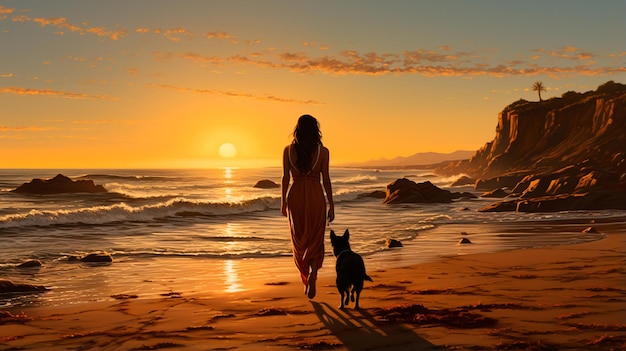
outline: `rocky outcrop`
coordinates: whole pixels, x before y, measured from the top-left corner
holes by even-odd
[[[29,284],[15,283],[11,281],[7,280],[0,280],[0,293],[34,293],[43,292],[49,290],[44,286],[35,285]]]
[[[390,248],[394,248],[403,247],[403,245],[400,240],[389,238],[387,238],[385,243],[385,247]]]
[[[503,198],[508,196],[509,194],[501,188],[498,188],[498,189],[483,193],[482,195],[481,193],[481,197],[486,198]]]
[[[265,189],[276,188],[280,187],[280,185],[273,181],[268,179],[264,179],[257,182],[254,186],[254,188],[260,188]]]
[[[103,186],[94,184],[93,180],[80,180],[72,181],[69,177],[59,174],[53,178],[44,180],[37,178],[28,183],[25,183],[12,191],[14,192],[32,194],[49,194],[72,193],[103,193],[108,191]]]
[[[374,191],[366,193],[362,193],[357,195],[357,199],[365,198],[369,198],[384,199],[386,196],[386,192],[381,190],[374,190]]]
[[[386,195],[383,201],[386,204],[409,203],[448,203],[455,199],[464,198],[475,198],[474,194],[453,192],[439,188],[428,181],[420,183],[417,183],[406,178],[400,178],[387,185],[386,190]]]
[[[585,93],[567,92],[560,97],[538,102],[519,101],[508,106],[499,114],[495,138],[474,154],[470,159],[438,165],[435,169],[438,174],[450,175],[464,173],[477,179],[475,188],[485,192],[504,187],[512,192],[510,196],[520,197],[512,205],[509,201],[489,207],[489,211],[495,209],[525,211],[552,211],[578,209],[626,209],[626,109],[626,85],[607,81],[595,91]]]
[[[68,259],[71,262],[77,261],[81,262],[94,263],[109,263],[113,262],[113,259],[111,255],[106,253],[91,253],[81,257],[77,256],[69,256]]]

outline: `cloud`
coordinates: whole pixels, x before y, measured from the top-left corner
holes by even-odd
[[[31,131],[35,132],[51,130],[55,130],[56,128],[49,127],[31,126],[8,126],[0,125],[0,132],[23,132],[27,131],[27,132]]]
[[[88,125],[91,124],[94,125],[117,124],[134,124],[139,122],[135,120],[108,120],[100,119],[98,120],[75,120],[70,123],[84,125]]]
[[[65,98],[73,99],[90,100],[118,100],[118,98],[111,97],[106,95],[93,95],[82,93],[70,92],[48,89],[35,89],[19,87],[7,87],[5,88],[0,88],[0,94],[7,93],[5,94],[28,95],[38,95],[58,97]]]
[[[517,55],[515,60],[510,60],[505,63],[493,63],[489,56],[466,52],[452,52],[448,46],[438,51],[421,49],[410,51],[405,51],[401,54],[389,53],[360,52],[353,50],[346,50],[333,55],[312,56],[304,52],[296,52],[240,54],[222,59],[213,57],[214,62],[232,62],[274,69],[287,69],[295,72],[310,73],[317,72],[336,75],[365,75],[414,74],[432,77],[439,76],[457,76],[461,77],[482,76],[504,77],[509,76],[531,76],[544,74],[556,78],[575,75],[598,76],[626,72],[626,66],[596,66],[597,62],[590,60],[598,55],[570,46],[550,51],[543,49],[532,50],[530,59],[526,59],[521,55]],[[212,62],[199,54],[187,53],[184,57],[194,57],[206,64]],[[571,61],[582,62],[578,65],[570,65]],[[564,59],[563,65],[558,64]]]
[[[231,35],[226,32],[213,32],[203,33],[199,34],[189,30],[182,27],[179,27],[167,29],[140,27],[135,30],[136,33],[141,34],[148,34],[159,35],[164,37],[172,41],[177,42],[181,41],[184,37],[191,38],[202,38],[209,39],[228,40],[233,43],[237,43],[237,38]]]
[[[59,29],[77,33],[82,35],[87,34],[93,34],[97,36],[107,38],[113,40],[117,40],[127,35],[127,30],[119,28],[112,30],[105,27],[89,27],[86,22],[81,23],[81,25],[77,25],[69,22],[65,17],[48,17],[50,18],[41,17],[31,18],[25,15],[18,15],[11,18],[13,22],[32,22],[37,23],[42,27],[54,27]],[[1,6],[0,7],[0,20],[8,14],[12,13],[14,11],[8,11],[14,9],[7,9]],[[57,31],[56,34],[63,35],[65,31]]]
[[[196,89],[181,87],[174,86],[165,84],[150,84],[147,86],[158,88],[169,89],[181,92],[203,94],[220,95],[232,97],[249,98],[259,100],[287,103],[310,104],[321,104],[323,103],[313,100],[302,100],[287,98],[278,97],[273,95],[256,95],[245,93],[228,91],[209,89]]]

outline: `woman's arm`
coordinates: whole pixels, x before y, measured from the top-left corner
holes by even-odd
[[[290,169],[291,165],[289,161],[289,146],[286,146],[283,152],[283,174],[281,184],[282,188],[281,203],[281,212],[283,216],[287,216],[287,193],[290,182]]]
[[[335,216],[334,209],[334,204],[332,190],[332,186],[329,174],[329,150],[325,147],[323,147],[322,168],[322,176],[323,184],[326,195],[328,202],[329,207],[328,210],[328,217],[329,223],[333,221]]]

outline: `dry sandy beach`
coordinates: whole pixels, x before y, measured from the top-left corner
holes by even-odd
[[[589,243],[449,257],[433,262],[408,267],[368,271],[374,283],[367,282],[361,297],[361,310],[338,310],[339,298],[334,285],[334,260],[329,258],[319,276],[317,296],[312,300],[306,299],[296,273],[272,280],[268,275],[247,274],[242,291],[218,294],[188,294],[184,291],[164,291],[160,298],[155,299],[138,296],[117,296],[109,301],[56,308],[42,307],[0,312],[0,350],[153,350],[162,349],[185,350],[494,350],[626,350],[626,232],[622,225],[598,227],[606,238]],[[255,270],[251,264],[241,270]],[[284,265],[291,265],[290,260],[283,260]]]

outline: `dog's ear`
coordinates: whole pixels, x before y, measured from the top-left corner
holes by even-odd
[[[349,231],[350,230],[346,229],[343,235],[343,236],[345,239],[349,239]]]
[[[335,239],[336,238],[336,234],[335,234],[334,230],[331,229],[330,231],[330,235],[331,239]]]

